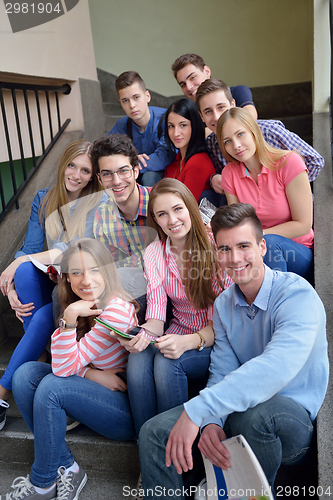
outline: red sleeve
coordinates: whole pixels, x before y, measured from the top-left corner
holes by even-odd
[[[200,197],[203,191],[210,188],[210,177],[215,173],[215,169],[213,164],[209,157],[206,153],[199,153],[192,156],[185,165],[185,166],[178,179],[185,184],[194,196],[197,202],[199,202]]]

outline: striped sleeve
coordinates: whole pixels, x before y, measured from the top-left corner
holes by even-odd
[[[126,365],[128,353],[120,344],[117,339],[111,336],[109,330],[96,323],[92,329],[88,332],[77,343],[76,336],[76,330],[65,331],[61,332],[58,328],[52,336],[51,348],[53,373],[58,376],[65,377],[76,374],[84,377],[90,363],[100,369],[107,369],[125,367]],[[134,305],[127,302],[115,296],[108,304],[100,316],[100,318],[122,331],[126,332],[136,326],[137,322]]]
[[[165,243],[159,241],[150,244],[147,248],[144,255],[145,276],[147,283],[147,301],[146,320],[154,318],[165,322],[166,318],[167,295],[163,281],[164,281],[164,269],[166,268],[165,257],[165,253],[162,248]]]

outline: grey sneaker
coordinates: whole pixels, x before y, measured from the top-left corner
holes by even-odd
[[[65,475],[66,468],[61,466],[58,470],[57,485],[57,500],[78,500],[81,491],[85,485],[87,481],[87,475],[80,466],[77,473],[69,472]]]
[[[2,430],[5,425],[6,421],[6,409],[9,408],[9,404],[5,401],[1,399],[0,400],[0,430]]]
[[[70,418],[70,417],[67,416],[67,421],[66,432],[67,432],[75,428],[80,425],[80,422]]]
[[[36,492],[34,485],[30,481],[28,475],[26,478],[22,477],[17,477],[13,482],[11,486],[13,491],[4,495],[0,496],[0,500],[56,500],[56,490],[55,488],[50,492],[44,494],[40,494]]]

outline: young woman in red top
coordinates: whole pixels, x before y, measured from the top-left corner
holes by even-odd
[[[199,114],[196,104],[188,98],[181,98],[170,106],[166,112],[164,120],[165,122],[165,140],[170,150],[179,150],[173,163],[167,166],[165,172],[165,177],[178,179],[187,186],[194,196],[198,203],[203,191],[210,188],[210,178],[215,172],[214,166],[209,157],[207,152],[205,140],[205,127]]]

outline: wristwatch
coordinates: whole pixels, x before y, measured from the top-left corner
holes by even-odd
[[[199,332],[195,332],[195,334],[197,334],[200,338],[201,339],[199,344],[197,348],[196,349],[196,350],[201,351],[205,348],[206,344],[206,342],[204,338]]]
[[[64,318],[60,318],[59,321],[59,327],[63,329],[75,329],[77,326],[77,322],[72,324],[66,322],[66,320]]]

